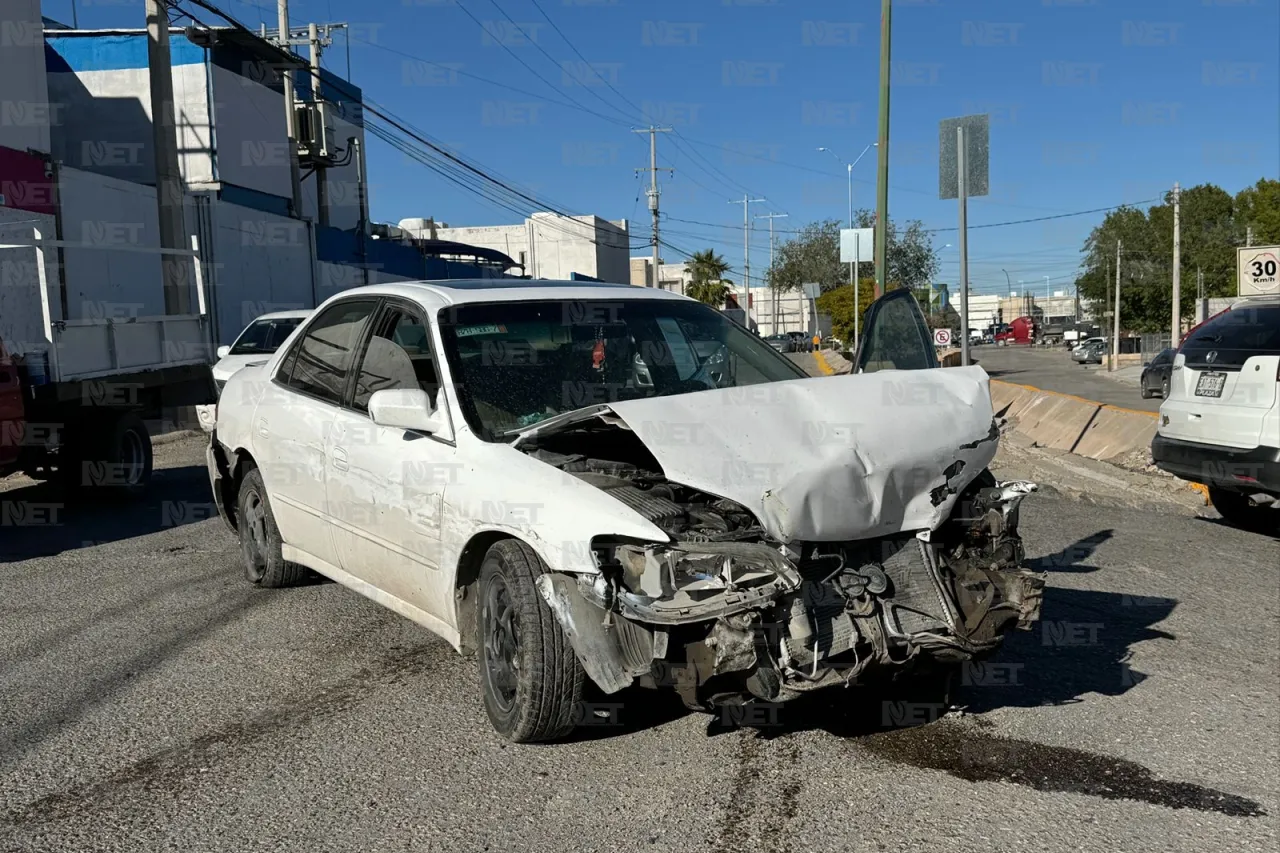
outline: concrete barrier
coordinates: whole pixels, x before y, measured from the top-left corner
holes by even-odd
[[[1006,418],[1015,422],[1022,410],[1039,395],[1047,393],[1031,386],[1027,386],[991,379],[990,387],[993,410],[998,416]]]
[[[1072,452],[1083,433],[1097,414],[1101,404],[1073,396],[1041,391],[1035,395],[1017,412],[1015,429],[1041,446]]]
[[[1103,405],[1081,436],[1073,452],[1080,455],[1099,460],[1106,461],[1130,454],[1139,449],[1148,450],[1156,432],[1158,414],[1154,413]]]

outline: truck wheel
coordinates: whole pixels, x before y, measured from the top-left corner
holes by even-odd
[[[255,585],[268,588],[278,588],[296,585],[306,577],[306,569],[298,564],[285,561],[282,555],[283,541],[273,515],[263,480],[257,468],[251,468],[244,476],[240,484],[237,501],[238,532],[246,578]]]
[[[135,412],[125,412],[99,421],[70,425],[58,455],[59,476],[63,486],[69,490],[101,490],[116,495],[134,497],[145,491],[153,472],[153,450],[145,424]]]
[[[516,744],[559,739],[573,730],[583,690],[584,671],[554,615],[538,593],[534,582],[547,568],[526,544],[510,539],[493,544],[484,558],[479,579],[480,617],[478,621],[479,668],[485,709],[496,732]]]
[[[1209,487],[1209,498],[1212,505],[1230,525],[1249,531],[1266,534],[1280,534],[1280,508],[1255,504],[1247,494]]]

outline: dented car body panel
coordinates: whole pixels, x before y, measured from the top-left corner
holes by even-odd
[[[639,397],[534,413],[518,428],[489,429],[476,418],[478,391],[467,358],[502,348],[459,354],[460,343],[496,333],[501,323],[458,324],[466,304],[590,299],[592,305],[689,305],[682,296],[639,288],[523,282],[506,286],[412,283],[359,288],[330,299],[294,337],[299,342],[328,306],[373,299],[417,307],[435,352],[435,416],[449,428],[439,436],[379,425],[345,403],[328,407],[294,395],[279,377],[293,346],[282,347],[266,364],[237,371],[222,394],[208,460],[217,504],[233,529],[238,460],[252,459],[262,472],[288,556],[407,616],[466,652],[476,650],[476,562],[490,544],[505,537],[525,542],[546,565],[536,587],[593,682],[609,693],[633,684],[674,687],[690,707],[788,698],[929,663],[953,663],[990,654],[1010,628],[1027,628],[1038,617],[1043,578],[1023,568],[1016,509],[1034,484],[998,484],[987,469],[998,444],[986,374],[980,367],[892,371],[807,379],[775,353],[735,362],[695,336],[697,362],[669,393],[657,392],[670,365],[653,358],[634,384]],[[588,331],[584,350],[588,368],[607,368],[616,342],[603,331]],[[572,348],[574,337],[526,337],[534,365]],[[752,368],[765,379],[730,387]]]

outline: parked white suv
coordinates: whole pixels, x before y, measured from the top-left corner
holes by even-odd
[[[1155,465],[1180,477],[1207,485],[1212,504],[1227,521],[1250,530],[1280,534],[1280,297],[1244,299],[1225,312],[1192,330],[1178,351],[1170,374],[1168,395],[1161,407],[1157,434],[1151,445]]]
[[[982,368],[916,369],[937,366],[928,329],[910,290],[893,291],[871,306],[856,363],[862,375],[810,378],[756,336],[707,306],[666,291],[619,285],[511,280],[391,284],[350,290],[326,302],[268,362],[235,372],[222,392],[207,458],[215,502],[239,538],[247,578],[258,586],[286,586],[313,569],[423,625],[463,652],[479,652],[483,703],[496,731],[515,742],[554,739],[573,729],[586,677],[610,694],[633,684],[674,687],[693,708],[788,700],[810,691],[908,672],[919,685],[945,685],[959,662],[991,654],[1006,631],[1037,620],[1043,577],[1023,569],[1016,508],[1033,484],[997,484],[987,469],[999,439]]]

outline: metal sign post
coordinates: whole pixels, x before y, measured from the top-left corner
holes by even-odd
[[[968,316],[967,197],[987,195],[988,189],[989,116],[984,114],[943,120],[940,124],[940,198],[944,200],[954,198],[958,199],[959,273],[961,332],[961,364],[970,365]]]
[[[965,146],[965,128],[959,125],[956,129],[957,143],[959,258],[960,310],[961,326],[961,365],[966,366],[970,365],[968,313],[967,226],[967,171]]]
[[[841,263],[850,263],[855,271],[853,276],[854,298],[854,335],[853,348],[856,352],[859,335],[860,314],[858,309],[860,302],[860,277],[857,273],[858,265],[864,262],[873,262],[874,228],[841,229],[840,236]]]

